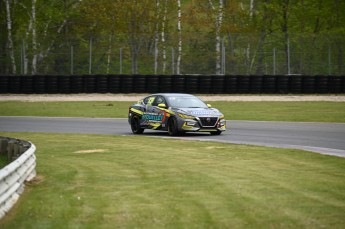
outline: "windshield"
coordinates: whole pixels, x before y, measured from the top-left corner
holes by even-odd
[[[172,96],[167,98],[169,103],[171,107],[186,108],[207,108],[207,105],[202,101],[196,97],[188,96],[175,96],[177,97]]]

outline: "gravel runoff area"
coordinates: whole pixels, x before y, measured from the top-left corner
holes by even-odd
[[[31,102],[68,101],[138,101],[149,94],[4,94],[0,96],[0,101],[26,101]],[[196,95],[201,99],[207,101],[320,101],[341,102],[345,102],[345,95]]]

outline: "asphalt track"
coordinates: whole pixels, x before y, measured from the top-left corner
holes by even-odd
[[[218,136],[213,136],[207,133],[189,133],[183,136],[177,137],[188,140],[213,141],[240,144],[245,144],[285,148],[300,149],[323,154],[345,157],[345,124],[339,123],[329,123],[273,122],[247,121],[233,121],[229,120],[227,123],[227,131]],[[126,119],[96,118],[61,118],[39,117],[12,117],[2,116],[0,119],[0,132],[39,132],[62,133],[97,134],[122,135],[133,135]],[[146,130],[142,136],[159,137],[169,137],[166,132],[152,131]]]

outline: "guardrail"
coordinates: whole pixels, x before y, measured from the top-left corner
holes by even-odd
[[[317,76],[295,75],[189,75],[113,75],[46,75],[0,76],[0,94],[11,93],[32,94],[79,93],[156,93],[160,92],[165,93],[173,92],[199,94],[285,94],[289,93],[293,94],[328,93],[345,93],[345,76],[333,76],[321,75]]]
[[[7,154],[8,158],[12,162],[0,170],[0,219],[11,209],[18,199],[20,195],[24,190],[25,182],[33,179],[36,175],[36,158],[34,153],[36,149],[35,145],[29,142],[17,139],[10,138],[0,137],[0,154]]]

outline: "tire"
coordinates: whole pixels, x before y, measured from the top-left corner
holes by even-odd
[[[140,125],[140,121],[138,116],[133,116],[131,120],[131,129],[134,135],[135,134],[142,134],[144,132],[144,128],[141,128]]]
[[[223,132],[219,130],[215,131],[211,131],[210,134],[213,135],[219,135]]]
[[[168,134],[171,136],[177,136],[179,133],[178,129],[177,122],[176,118],[173,117],[169,119],[168,126]]]

